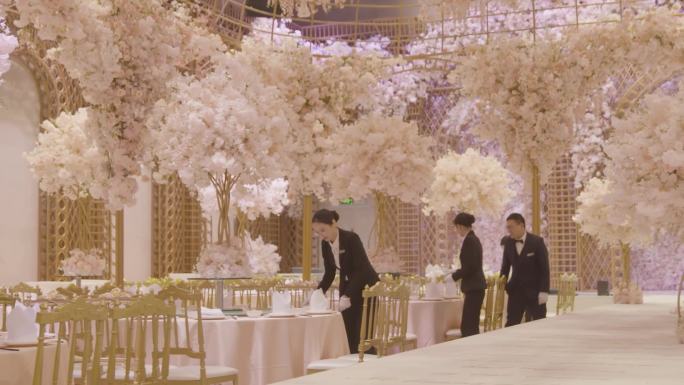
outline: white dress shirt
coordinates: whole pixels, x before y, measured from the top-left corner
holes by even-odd
[[[334,242],[329,242],[329,243],[331,247],[334,258],[335,265],[337,269],[340,269],[340,264],[339,260],[340,240],[339,231],[338,229],[337,235]]]
[[[526,234],[525,232],[522,238],[521,237],[522,243],[516,241],[516,245],[515,243],[517,254],[520,255],[524,246],[524,244],[526,240]]]

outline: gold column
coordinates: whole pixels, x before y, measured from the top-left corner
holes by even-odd
[[[533,165],[532,174],[532,233],[537,235],[541,235],[541,187],[539,171],[538,167]]]
[[[123,210],[118,210],[115,215],[115,230],[116,234],[115,239],[115,245],[116,285],[122,288],[124,283],[124,217]]]
[[[313,199],[311,195],[308,195],[303,198],[302,219],[302,258],[303,280],[307,281],[311,279],[312,261],[312,238],[313,234],[312,227]]]
[[[631,282],[631,255],[630,248],[629,244],[621,243],[622,256],[623,282],[625,285],[629,286]]]

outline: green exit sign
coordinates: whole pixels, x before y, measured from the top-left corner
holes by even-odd
[[[354,202],[352,198],[348,198],[343,200],[342,201],[341,199],[340,204],[345,205],[352,205]]]

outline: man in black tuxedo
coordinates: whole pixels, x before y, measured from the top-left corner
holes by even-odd
[[[526,232],[525,219],[521,214],[515,213],[508,216],[506,226],[510,237],[502,239],[504,246],[501,275],[508,277],[512,266],[513,272],[506,286],[506,290],[508,294],[507,317],[506,327],[516,325],[520,323],[525,312],[531,320],[546,318],[546,306],[550,285],[550,275],[548,251],[542,237]]]

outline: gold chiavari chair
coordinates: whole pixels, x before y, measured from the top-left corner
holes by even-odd
[[[60,294],[64,299],[69,300],[79,297],[88,296],[89,292],[87,288],[83,287],[79,287],[74,284],[72,284],[66,287],[62,287],[55,289],[56,293]]]
[[[166,383],[169,372],[170,348],[172,319],[175,315],[175,308],[153,295],[145,295],[137,298],[125,305],[115,303],[111,311],[111,332],[106,351],[106,364],[103,369],[104,374],[100,384],[112,385],[147,384],[161,384]]]
[[[14,306],[16,299],[15,297],[8,293],[0,290],[0,306],[2,306],[2,326],[0,327],[0,331],[5,332],[7,331],[6,325],[8,310]]]
[[[245,307],[249,309],[260,310],[266,310],[271,307],[272,299],[272,292],[275,288],[277,284],[277,280],[267,279],[251,279],[249,280],[239,281],[232,284],[232,295],[233,305],[237,307]]]
[[[506,292],[507,276],[497,276],[495,284],[495,296],[493,313],[492,318],[492,330],[501,329],[504,325],[504,310],[506,299]]]
[[[684,274],[682,274],[679,284],[678,288],[677,301],[677,314],[678,318],[677,325],[677,333],[680,343],[684,345],[684,307],[682,303],[684,300]]]
[[[307,374],[351,366],[361,363],[370,358],[377,359],[389,354],[393,348],[398,348],[403,351],[406,345],[406,335],[410,289],[404,285],[392,287],[379,283],[370,288],[366,288],[363,292],[363,309],[360,336],[359,354],[352,354],[334,359],[321,360],[310,363],[307,367]],[[371,355],[365,353],[372,348],[375,348],[377,354]]]
[[[38,345],[36,354],[33,385],[43,385],[43,379],[45,348],[48,343],[46,336],[47,328],[55,325],[59,325],[56,329],[54,344],[56,344],[50,384],[60,384],[71,385],[75,383],[76,378],[80,379],[79,383],[86,385],[98,385],[101,375],[99,362],[100,363],[104,333],[104,325],[108,319],[108,309],[104,306],[87,302],[87,298],[80,298],[49,311],[44,303],[41,310],[36,316],[36,322],[39,327]],[[82,331],[82,338],[69,338],[68,331],[78,329]],[[69,349],[67,362],[63,364],[61,354],[63,345]],[[81,353],[77,369],[77,353],[80,349]]]
[[[202,295],[202,306],[209,308],[216,308],[216,284],[212,281],[199,281],[196,285],[197,289],[199,289]]]
[[[107,293],[110,293],[116,289],[118,290],[118,288],[115,284],[111,282],[108,282],[103,285],[98,287],[97,287],[92,291],[91,296],[94,297],[99,297]]]
[[[317,284],[313,282],[304,282],[284,283],[284,282],[276,285],[275,290],[282,292],[286,292],[290,293],[292,301],[292,306],[295,308],[299,308],[303,307],[308,300],[314,290],[316,290]]]
[[[483,327],[483,331],[487,332],[492,330],[493,322],[493,313],[494,297],[498,275],[493,275],[486,278],[487,285],[484,303],[483,304],[483,310],[484,314],[481,318],[481,326]]]
[[[229,382],[236,385],[238,381],[238,371],[232,367],[214,366],[207,366],[203,323],[201,315],[202,293],[196,290],[192,291],[172,286],[161,291],[158,296],[176,309],[177,317],[174,317],[172,325],[172,338],[169,352],[171,356],[178,355],[197,360],[199,365],[175,366],[169,367],[168,384],[183,385],[204,385],[225,383]],[[195,312],[196,320],[191,320],[190,313]],[[197,350],[192,346],[196,336]],[[184,338],[180,338],[182,330]],[[195,323],[194,328],[191,322]]]
[[[25,283],[21,282],[10,289],[10,293],[23,303],[27,304],[31,303],[39,298],[42,294],[41,290],[37,287],[32,286]]]

